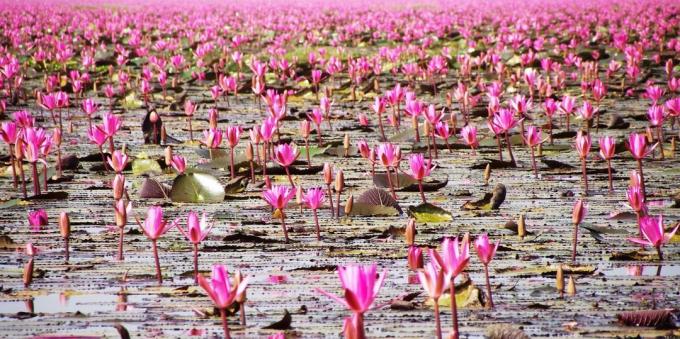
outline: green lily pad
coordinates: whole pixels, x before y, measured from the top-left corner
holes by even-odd
[[[425,203],[415,206],[410,206],[407,212],[409,216],[415,218],[418,222],[429,223],[435,223],[451,221],[453,217],[451,213],[439,207],[429,203]]]
[[[225,195],[224,189],[216,177],[211,175],[202,173],[190,173],[177,176],[174,181],[170,193],[170,197],[173,202],[202,203],[210,203],[223,202]]]
[[[132,171],[134,175],[151,174],[161,174],[162,170],[157,160],[153,159],[143,159],[137,158],[132,163]]]
[[[130,110],[137,109],[141,107],[142,107],[143,103],[141,100],[137,99],[135,92],[131,93],[125,97],[122,103],[122,107],[125,109]]]

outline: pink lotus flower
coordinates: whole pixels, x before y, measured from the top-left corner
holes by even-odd
[[[626,190],[626,195],[628,202],[628,204],[631,208],[636,214],[641,215],[645,214],[646,210],[646,199],[642,191],[640,186],[631,186]]]
[[[273,186],[262,193],[263,198],[267,203],[280,212],[285,241],[286,243],[289,241],[288,234],[285,222],[285,214],[284,210],[288,203],[295,195],[295,190],[290,187],[282,186]]]
[[[107,161],[109,165],[116,173],[120,173],[123,172],[127,165],[129,159],[128,155],[119,150],[116,150],[113,154],[112,156],[109,156]]]
[[[421,248],[412,244],[408,249],[407,258],[408,267],[412,270],[417,270],[423,268],[423,252]]]
[[[665,106],[671,116],[678,117],[680,117],[680,97],[675,97],[677,98],[670,99],[666,101]]]
[[[30,211],[28,214],[28,218],[29,224],[32,228],[33,231],[37,231],[41,229],[41,227],[46,226],[48,223],[48,217],[46,211],[43,209],[37,209],[39,210]]]
[[[639,244],[655,247],[660,261],[664,260],[662,255],[661,247],[670,241],[680,226],[679,222],[673,230],[667,233],[665,230],[663,220],[663,216],[659,214],[658,218],[646,216],[640,218],[640,226],[642,234],[641,238],[628,238],[628,240]]]
[[[489,264],[493,258],[500,243],[499,239],[495,244],[491,244],[489,241],[488,235],[485,233],[476,238],[474,244],[477,254],[481,262],[485,265]]]
[[[208,148],[213,149],[219,148],[220,145],[222,141],[223,135],[222,130],[218,128],[211,128],[207,130],[204,130],[203,135],[204,133],[204,138],[203,142]]]
[[[227,144],[230,148],[235,148],[239,142],[240,140],[240,136],[243,131],[243,129],[239,126],[229,126],[225,129],[224,136],[225,140],[226,138]]]
[[[477,128],[471,125],[467,125],[461,129],[461,139],[472,149],[473,155],[476,153],[476,149],[479,145],[478,139],[477,136]]]
[[[122,126],[122,120],[117,116],[112,113],[107,112],[103,114],[102,121],[102,131],[110,138],[114,137],[115,135]]]
[[[664,95],[664,91],[661,87],[654,85],[646,88],[645,96],[653,102],[653,105],[656,105],[663,96]]]
[[[153,252],[156,266],[156,274],[159,285],[162,284],[162,277],[160,264],[158,256],[157,240],[170,229],[176,226],[180,218],[175,219],[173,222],[168,222],[163,219],[163,212],[160,206],[150,206],[147,211],[147,217],[142,224],[138,219],[137,222],[143,232],[152,243]]]
[[[213,227],[213,223],[209,223],[206,217],[206,213],[203,213],[200,222],[197,213],[190,211],[187,217],[187,229],[185,230],[177,223],[177,227],[181,234],[182,233],[193,246],[194,261],[194,272],[195,282],[198,282],[198,278],[199,274],[198,269],[198,246],[208,235]]]
[[[424,178],[430,176],[431,171],[432,169],[431,160],[430,158],[426,164],[423,154],[418,153],[412,154],[409,158],[410,172],[410,176],[418,182],[420,194],[422,200],[424,204],[426,201],[424,194],[422,182]]]
[[[647,143],[647,139],[645,134],[631,133],[629,137],[626,145],[631,154],[637,161],[642,159],[651,153],[656,145],[651,147]]]
[[[290,174],[289,168],[295,161],[299,155],[299,151],[295,144],[282,144],[276,146],[274,152],[274,158],[277,163],[285,169],[287,176],[292,187],[295,187],[295,185]]]
[[[99,107],[99,106],[93,99],[89,98],[84,100],[83,101],[81,105],[82,109],[87,116],[88,117],[88,121],[91,126],[91,121],[92,115],[98,111]]]
[[[226,265],[213,265],[210,280],[208,280],[201,275],[198,275],[198,283],[206,292],[216,307],[220,310],[225,337],[230,338],[229,330],[226,315],[226,310],[233,304],[237,297],[244,293],[250,281],[250,277],[245,277],[242,281],[237,281],[232,285],[230,282],[228,272]]]
[[[582,106],[578,109],[578,113],[581,117],[582,119],[587,121],[592,119],[596,113],[597,110],[588,101],[584,101]]]
[[[179,155],[173,155],[172,158],[171,165],[180,175],[184,173],[186,169],[186,160],[183,156]]]
[[[266,119],[265,119],[260,127],[260,134],[262,138],[265,142],[270,142],[273,136],[277,126],[277,121],[274,117],[270,117]]]
[[[88,128],[87,135],[91,142],[95,143],[100,149],[102,146],[106,141],[108,137],[107,136],[100,128],[96,127]]]
[[[455,300],[455,277],[467,267],[470,258],[469,249],[469,235],[466,233],[459,247],[459,238],[457,236],[453,240],[447,236],[441,244],[441,253],[430,248],[429,252],[431,259],[446,275],[446,280],[449,281],[450,295],[452,296],[451,301],[452,324],[453,322],[452,334],[454,338],[458,338],[458,325],[457,308]]]
[[[383,270],[379,276],[377,273],[377,266],[373,264],[366,266],[338,266],[337,270],[344,292],[345,299],[336,295],[325,291],[317,287],[316,291],[325,295],[345,306],[357,315],[361,316],[370,309],[379,291],[383,284],[387,274],[387,269]]]
[[[421,284],[429,296],[433,301],[435,318],[436,338],[441,338],[441,327],[439,307],[439,299],[446,290],[451,280],[446,279],[443,270],[439,269],[435,263],[431,262],[426,265],[424,270],[418,272],[418,277]]]
[[[610,136],[606,136],[599,139],[599,146],[600,150],[599,152],[600,156],[603,160],[607,161],[608,171],[608,178],[609,188],[610,194],[613,190],[612,176],[611,163],[611,159],[615,156],[616,139]]]
[[[578,230],[579,226],[584,220],[588,210],[588,205],[582,200],[580,199],[576,201],[573,207],[572,216],[572,222],[574,226],[573,239],[572,258],[572,262],[575,262],[576,258],[576,252],[578,236]]]
[[[313,212],[317,235],[317,240],[320,240],[320,228],[318,220],[318,215],[317,210],[321,207],[325,200],[325,194],[324,190],[320,187],[316,188],[311,188],[306,191],[303,199],[305,203]]]
[[[586,159],[590,151],[591,145],[592,147],[592,142],[590,136],[580,131],[577,135],[575,143],[575,147],[581,159]]]
[[[400,160],[400,153],[401,155],[400,147],[388,142],[384,143],[381,143],[377,148],[376,154],[378,158],[385,167],[397,167]]]
[[[649,108],[649,109],[647,113],[647,116],[651,126],[653,127],[657,127],[662,126],[666,116],[666,114],[664,110],[664,107],[659,105],[654,105]]]
[[[17,124],[13,122],[3,122],[0,127],[0,137],[3,141],[9,145],[14,145],[19,135],[17,132]]]

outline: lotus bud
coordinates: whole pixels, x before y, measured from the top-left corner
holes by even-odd
[[[53,132],[52,139],[55,145],[56,144],[57,146],[61,146],[62,142],[62,133],[60,129],[59,128],[55,128]]]
[[[340,170],[336,173],[335,182],[335,189],[337,192],[341,192],[344,190],[345,186],[344,178],[344,174],[342,170]]]
[[[243,281],[245,277],[244,276],[240,270],[237,270],[234,277],[234,285],[237,286]],[[246,291],[245,288],[242,293],[237,295],[234,300],[238,303],[242,303],[246,302],[247,298]]]
[[[31,283],[33,278],[34,263],[34,259],[32,257],[24,267],[23,274],[23,279],[24,287],[28,287]]]
[[[211,130],[212,129],[216,129],[217,127],[219,113],[217,109],[213,108],[211,108],[208,113],[209,117],[209,122]]]
[[[149,121],[153,124],[157,123],[159,119],[159,116],[157,112],[153,111],[151,111],[149,115]]]
[[[325,164],[324,162],[323,173],[324,181],[326,185],[330,185],[333,181],[332,164],[327,162]]]
[[[424,129],[424,135],[429,136],[431,132],[431,127],[429,123],[430,122],[425,121],[424,124],[423,131]]]
[[[31,257],[34,257],[38,252],[37,248],[31,243],[30,242],[25,245],[25,254]]]
[[[415,270],[420,269],[424,267],[422,249],[417,246],[410,246],[408,250],[408,254],[407,259],[408,265],[411,270]]]
[[[124,175],[120,174],[116,174],[113,180],[112,184],[114,200],[118,200],[122,199],[125,191],[125,179]]]
[[[61,212],[59,218],[59,227],[60,235],[64,238],[68,238],[70,235],[71,228],[70,227],[70,220],[69,215],[65,212]]]
[[[164,151],[165,163],[167,167],[170,167],[172,163],[173,151],[171,147],[169,146],[167,146]]]
[[[348,154],[350,146],[350,140],[348,132],[347,134],[346,132],[343,139],[343,143],[344,157],[348,157],[349,154]]]
[[[345,215],[350,215],[352,211],[353,205],[353,196],[354,195],[350,194],[347,199],[344,209]]]
[[[564,274],[563,269],[561,264],[560,264],[557,269],[556,276],[556,288],[559,293],[562,294],[564,293],[564,287],[565,289],[564,282]]]
[[[484,186],[488,186],[488,185],[490,178],[491,172],[491,168],[490,164],[487,164],[484,173]]]
[[[526,235],[525,215],[523,212],[521,215],[520,213],[517,223],[517,232],[520,239],[524,239],[524,238]]]
[[[127,214],[126,205],[123,200],[118,200],[114,206],[114,211],[116,226],[120,228],[124,228],[127,223]]]
[[[270,188],[271,186],[271,180],[269,176],[266,176],[264,177],[265,187]]]
[[[576,290],[575,281],[573,277],[574,276],[570,276],[568,280],[567,287],[567,294],[571,296],[573,296],[576,294]]]
[[[300,122],[300,128],[301,134],[303,139],[308,139],[310,135],[311,131],[311,124],[309,120],[304,120]]]
[[[572,223],[576,225],[580,225],[583,220],[584,219],[587,212],[587,208],[583,200],[578,200],[575,204],[573,210],[572,219]]]
[[[410,218],[407,223],[405,230],[405,241],[408,246],[410,246],[414,245],[415,241],[415,237],[417,234],[416,224],[416,220],[414,218]]]
[[[245,152],[246,158],[249,162],[254,160],[254,151],[252,143],[249,142],[246,146],[246,148]]]

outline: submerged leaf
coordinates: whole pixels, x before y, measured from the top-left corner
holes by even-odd
[[[451,213],[439,207],[429,203],[423,203],[416,206],[409,206],[407,211],[409,216],[415,218],[418,222],[429,223],[435,223],[451,221],[453,217]]]
[[[225,192],[223,187],[217,179],[211,175],[202,173],[189,173],[177,176],[174,180],[170,194],[170,197],[173,202],[201,203],[214,203],[224,201]]]

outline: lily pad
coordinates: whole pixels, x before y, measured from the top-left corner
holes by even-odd
[[[212,175],[201,173],[189,173],[180,175],[174,180],[170,193],[170,197],[173,202],[200,203],[212,203],[223,202],[225,195],[224,189],[218,180]]]
[[[480,289],[471,283],[464,283],[463,286],[456,286],[455,294],[456,302],[456,306],[459,308],[467,308],[482,307],[482,301],[481,297],[482,293]],[[450,294],[445,294],[438,300],[440,308],[448,309],[451,304]],[[432,308],[434,304],[432,299],[428,299],[429,300],[425,303]]]
[[[411,217],[415,218],[418,222],[429,223],[436,223],[445,222],[453,220],[453,217],[451,213],[439,207],[429,203],[425,203],[415,206],[409,206],[407,213]]]
[[[137,158],[132,163],[132,173],[136,176],[146,174],[157,175],[162,173],[162,170],[158,161],[154,159],[145,159]]]

